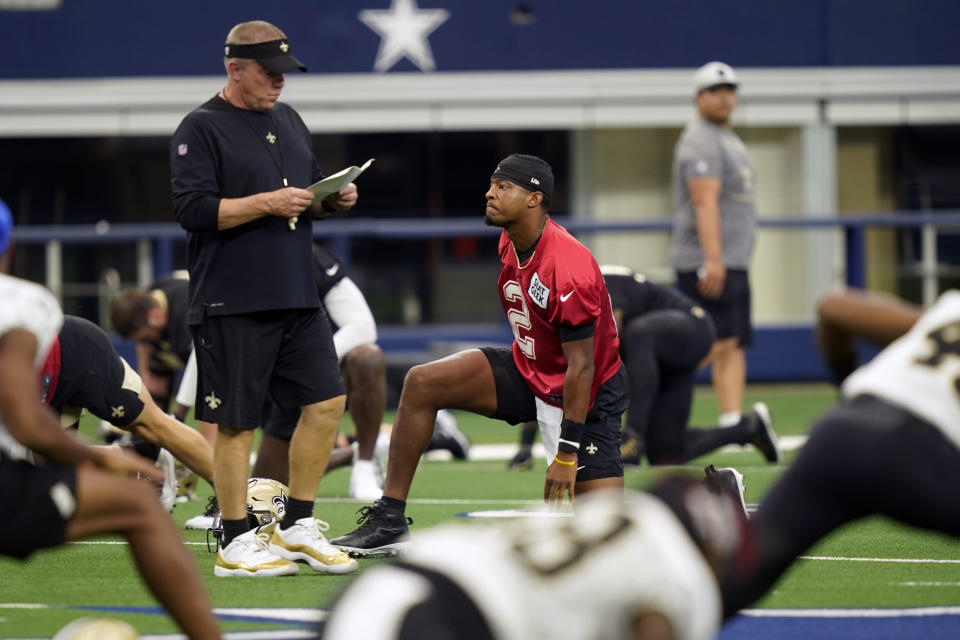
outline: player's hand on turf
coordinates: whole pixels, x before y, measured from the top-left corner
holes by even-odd
[[[726,273],[726,267],[722,260],[706,260],[703,265],[698,271],[698,289],[705,297],[713,299],[719,298],[723,291],[725,283]]]
[[[268,193],[268,208],[273,215],[285,218],[289,218],[296,217],[312,204],[313,194],[310,190],[294,187],[285,187]]]
[[[350,209],[358,202],[358,191],[355,183],[350,182],[336,193],[332,194],[326,198],[327,203],[334,209],[338,211],[342,211]]]
[[[125,473],[131,476],[139,476],[162,484],[164,478],[162,470],[156,467],[152,463],[141,457],[123,450],[117,447],[94,447],[94,455],[93,462],[99,467],[108,471]]]
[[[563,501],[564,495],[568,495],[571,502],[573,501],[577,470],[575,456],[568,460],[566,454],[561,453],[557,456],[563,456],[562,461],[571,461],[573,465],[562,465],[554,461],[548,466],[544,488],[544,499],[547,504],[560,506]]]

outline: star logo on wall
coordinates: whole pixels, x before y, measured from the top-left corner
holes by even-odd
[[[422,71],[433,71],[436,65],[427,37],[448,19],[450,14],[446,9],[421,9],[417,7],[416,0],[392,0],[389,10],[362,10],[358,16],[360,20],[379,35],[381,39],[374,66],[374,71],[383,72],[388,70],[403,58],[407,58]]]

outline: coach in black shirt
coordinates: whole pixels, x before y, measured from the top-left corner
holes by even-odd
[[[197,418],[219,424],[215,448],[215,483],[222,513],[224,535],[215,565],[215,576],[296,574],[300,560],[319,572],[346,573],[356,569],[356,562],[330,545],[321,533],[328,525],[313,518],[313,503],[344,407],[345,395],[328,323],[319,303],[313,274],[311,221],[314,214],[352,208],[358,199],[353,183],[321,202],[313,202],[312,193],[304,188],[323,177],[313,154],[309,131],[294,109],[277,101],[284,86],[284,73],[303,68],[282,31],[267,21],[240,23],[229,32],[223,52],[228,81],[221,92],[186,116],[172,138],[170,151],[174,212],[188,234],[187,252],[190,275],[189,318],[198,360]],[[301,406],[301,417],[291,442],[289,499],[285,516],[268,542],[247,526],[245,504],[249,449],[267,393],[282,408]]]

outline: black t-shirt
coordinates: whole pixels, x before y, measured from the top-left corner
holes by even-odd
[[[618,275],[609,274],[603,276],[610,295],[613,308],[623,310],[623,325],[644,314],[655,310],[666,309],[677,309],[687,311],[697,304],[681,293],[672,288],[663,286],[649,281],[642,275]]]
[[[229,315],[276,309],[315,308],[319,306],[313,275],[311,214],[304,211],[294,231],[289,230],[287,219],[270,215],[227,230],[217,231],[218,210],[221,198],[238,198],[282,188],[286,177],[288,186],[306,187],[323,177],[313,155],[310,133],[300,117],[290,106],[279,102],[270,111],[258,112],[240,109],[215,96],[185,117],[172,138],[170,146],[171,180],[174,210],[180,225],[187,230],[187,259],[191,276],[188,323],[199,324],[205,315]]]
[[[189,281],[184,278],[169,276],[152,283],[148,290],[167,312],[167,323],[160,339],[152,344],[153,349],[151,355],[150,369],[158,372],[181,371],[185,366],[192,348],[192,338],[187,321],[187,315],[189,300]]]

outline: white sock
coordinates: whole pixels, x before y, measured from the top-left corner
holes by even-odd
[[[740,421],[742,417],[741,411],[732,411],[721,413],[718,419],[718,426],[723,427],[728,427],[737,425]]]
[[[375,467],[372,460],[364,460],[356,459],[353,463],[353,468],[352,473],[370,476],[375,476]]]

